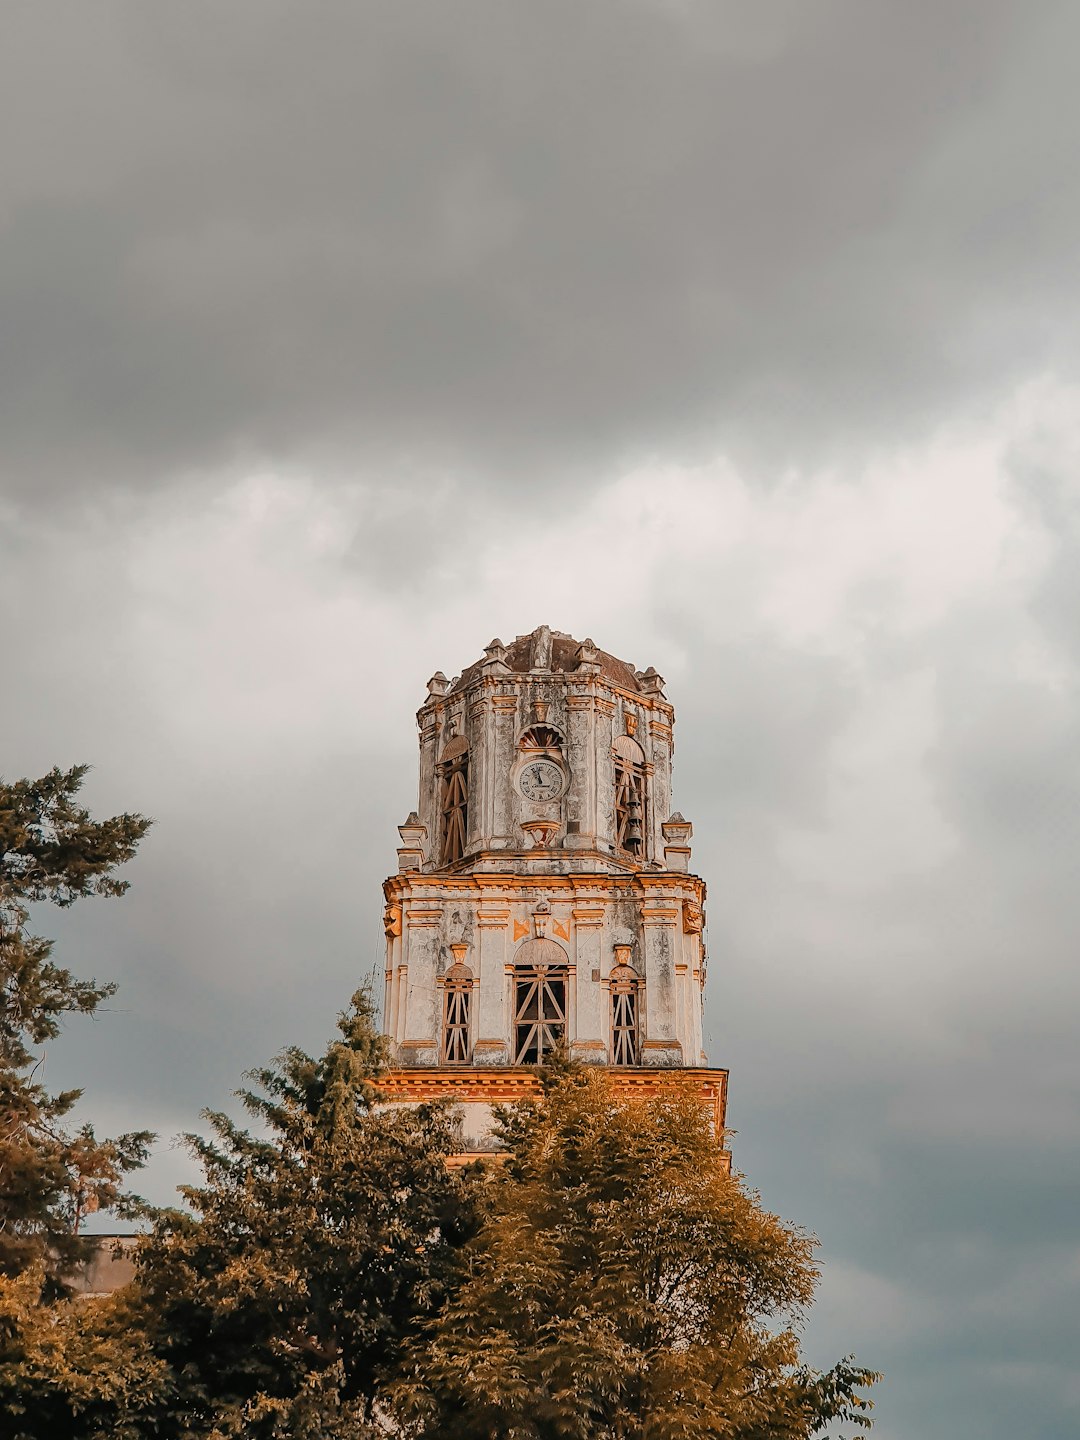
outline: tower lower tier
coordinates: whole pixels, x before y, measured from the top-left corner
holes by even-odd
[[[498,1152],[498,1143],[493,1133],[494,1107],[530,1098],[540,1092],[540,1075],[536,1068],[523,1066],[475,1067],[440,1066],[411,1069],[394,1069],[379,1086],[391,1102],[409,1104],[446,1100],[460,1109],[463,1147],[455,1159],[459,1164]],[[723,1155],[729,1156],[724,1145],[728,1072],[723,1069],[692,1067],[663,1070],[652,1067],[607,1069],[607,1074],[619,1095],[632,1099],[649,1099],[671,1083],[688,1084],[698,1096]]]

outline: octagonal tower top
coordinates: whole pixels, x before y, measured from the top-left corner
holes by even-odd
[[[417,717],[420,733],[419,806],[401,828],[401,870],[468,872],[488,870],[554,873],[687,869],[689,826],[670,811],[674,713],[655,668],[640,671],[595,645],[542,626],[504,646],[498,638],[485,647],[483,656],[452,680],[437,671]]]

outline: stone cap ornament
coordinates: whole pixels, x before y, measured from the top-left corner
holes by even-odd
[[[424,855],[424,843],[427,837],[427,827],[419,819],[417,813],[413,810],[404,823],[397,828],[402,843],[397,852],[399,872],[418,870],[422,867]]]
[[[454,943],[449,946],[453,957],[453,962],[446,972],[445,981],[449,984],[470,988],[474,980],[473,972],[464,962],[464,958],[468,951],[469,947],[467,943]]]

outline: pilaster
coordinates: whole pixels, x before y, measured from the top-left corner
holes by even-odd
[[[677,1006],[675,987],[676,950],[680,912],[677,900],[657,899],[642,904],[641,917],[645,956],[645,989],[646,1011],[645,1035],[642,1045],[642,1058],[645,1065],[678,1065],[684,1061],[676,1026]]]
[[[478,984],[476,993],[478,1009],[473,1061],[478,1065],[501,1065],[509,1062],[507,1038],[510,1026],[507,1011],[507,989],[505,976],[507,960],[507,942],[510,906],[496,899],[480,903],[477,915],[477,929],[479,941]]]
[[[582,901],[573,907],[572,933],[577,977],[575,1039],[571,1050],[575,1058],[606,1063],[609,1053],[608,1021],[604,1003],[607,994],[603,984],[603,974],[607,963],[603,951],[605,904],[601,901]]]

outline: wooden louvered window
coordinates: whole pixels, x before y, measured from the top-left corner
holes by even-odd
[[[639,1029],[639,1009],[640,987],[638,977],[631,967],[624,965],[614,967],[610,978],[612,1030],[611,1039],[612,1065],[617,1066],[637,1066],[640,1062]]]
[[[470,1011],[472,988],[472,980],[447,978],[444,995],[443,1057],[443,1063],[468,1065],[470,1059]]]
[[[529,966],[518,966],[515,972],[514,1063],[526,1065],[540,1064],[566,1041],[567,989],[568,974],[565,966]]]
[[[463,741],[452,741],[440,766],[441,786],[440,802],[442,825],[441,862],[446,866],[462,859],[465,853],[468,827],[468,751]]]

